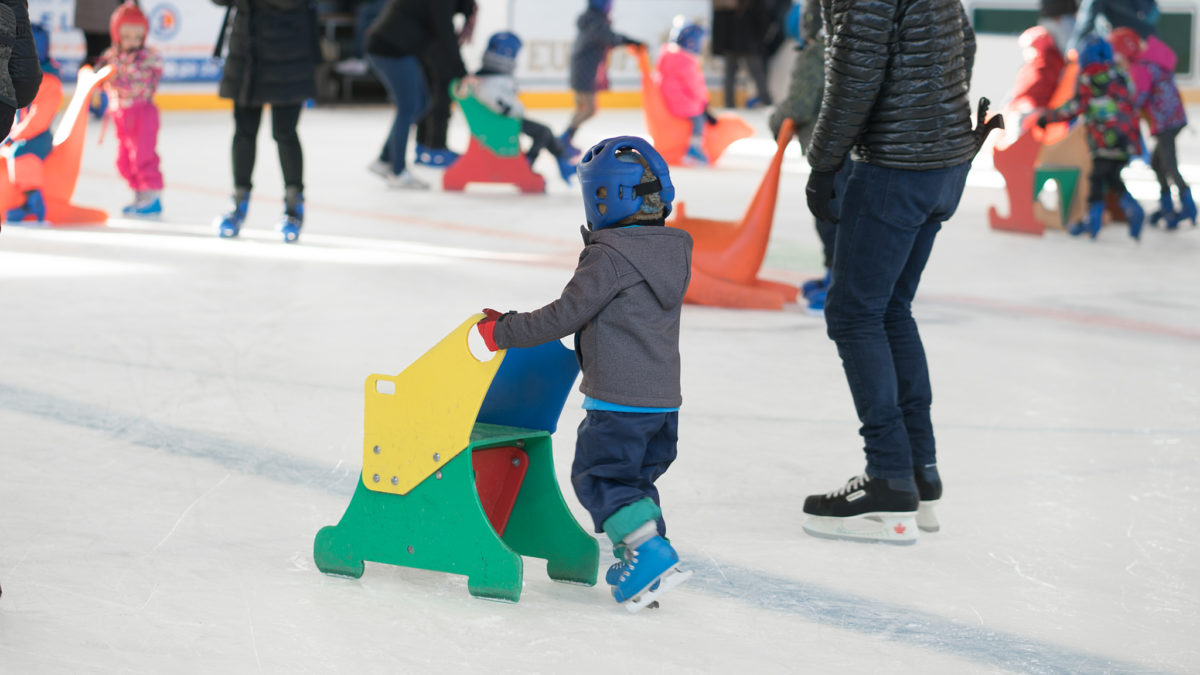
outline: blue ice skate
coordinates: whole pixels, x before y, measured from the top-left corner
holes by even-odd
[[[556,138],[562,146],[566,157],[570,160],[577,158],[582,154],[582,151],[571,143],[566,132]]]
[[[571,162],[569,158],[565,155],[560,157],[556,157],[561,176],[568,185],[571,183],[571,178],[577,174],[577,165]]]
[[[823,288],[812,293],[807,296],[807,313],[817,316],[823,316],[825,308],[827,293],[827,289]]]
[[[45,221],[46,209],[44,199],[40,190],[32,190],[25,193],[26,199],[23,205],[6,211],[5,220],[13,224],[18,224],[25,220],[32,214],[36,222],[41,223]]]
[[[606,580],[612,581],[614,599],[631,612],[637,612],[654,602],[659,596],[690,578],[692,571],[680,571],[678,554],[662,536],[654,536],[631,551],[626,550],[626,559],[614,565],[606,574]]]
[[[124,215],[142,218],[155,218],[161,216],[163,210],[159,196],[151,199],[143,200],[138,200],[128,206],[124,207],[122,211]]]
[[[303,196],[299,194],[290,205],[285,200],[285,211],[277,227],[285,243],[293,243],[297,241],[303,224],[304,213]]]
[[[707,166],[709,163],[709,159],[703,149],[697,146],[693,145],[689,146],[683,158],[684,165],[691,166]]]
[[[1190,220],[1194,228],[1196,226],[1198,213],[1190,188],[1182,187],[1179,190],[1180,207],[1178,221],[1179,222]]]
[[[827,289],[830,284],[831,276],[831,271],[827,269],[823,277],[815,279],[811,279],[804,282],[801,286],[801,295],[806,299],[815,292]]]
[[[217,218],[214,224],[218,231],[218,235],[222,238],[233,238],[238,236],[242,225],[246,217],[248,206],[248,195],[239,198],[235,197],[235,202],[234,209]]]
[[[1136,240],[1140,240],[1140,235],[1142,230],[1144,218],[1144,211],[1140,205],[1130,193],[1126,192],[1120,198],[1120,205],[1126,216],[1129,227],[1129,235]]]
[[[1160,208],[1152,213],[1148,216],[1148,224],[1153,227],[1157,227],[1161,219],[1167,230],[1173,230],[1177,228],[1179,219],[1179,215],[1175,210],[1171,194],[1169,190],[1160,194]]]

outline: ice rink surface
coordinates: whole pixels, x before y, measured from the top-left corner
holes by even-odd
[[[561,183],[548,156],[535,166],[549,178],[546,195],[521,196],[509,187],[471,187],[464,193],[388,191],[366,168],[387,131],[388,108],[309,109],[300,122],[306,152],[307,220],[299,245],[283,245],[273,230],[283,199],[278,163],[265,123],[248,226],[239,240],[217,240],[209,222],[229,205],[229,113],[165,113],[159,147],[167,182],[161,223],[113,219],[107,227],[40,229],[3,226],[0,252],[0,673],[835,673],[1195,673],[1200,664],[1200,229],[1147,230],[1140,244],[1110,227],[1093,243],[1053,231],[1040,238],[989,231],[986,207],[1008,208],[989,157],[981,154],[958,213],[940,234],[915,307],[931,362],[943,496],[940,531],[907,548],[828,541],[801,532],[803,496],[835,489],[864,466],[856,420],[835,349],[819,319],[792,305],[780,313],[685,307],[680,458],[660,483],[670,534],[694,578],[664,598],[660,609],[631,615],[614,604],[603,582],[593,588],[553,583],[539,560],[527,558],[521,602],[506,604],[471,598],[462,577],[369,563],[361,580],[324,576],[312,562],[313,535],[341,517],[361,468],[363,381],[371,372],[396,374],[480,307],[531,310],[557,297],[576,261],[582,212],[578,188]],[[678,196],[696,216],[737,219],[759,182],[773,147],[762,112],[750,112],[758,137],[735,144],[717,168],[674,170]],[[820,248],[802,197],[808,167],[794,146],[787,156],[765,276],[795,283],[820,273]],[[131,197],[113,167],[113,139],[98,147],[93,124],[76,201],[118,213]],[[559,479],[574,515],[590,529],[567,476],[582,396],[572,392],[554,438]],[[580,143],[645,130],[638,111],[605,111],[582,129]],[[1126,175],[1148,212],[1158,191],[1147,168],[1136,164]],[[1181,139],[1185,163],[1199,156],[1200,142],[1191,130]],[[465,147],[465,126],[455,117],[450,146]],[[566,112],[537,112],[558,129]],[[1184,169],[1200,185],[1200,164]]]

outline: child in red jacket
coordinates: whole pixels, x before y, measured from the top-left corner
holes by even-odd
[[[704,126],[716,121],[708,111],[709,97],[700,59],[705,33],[702,27],[689,23],[680,23],[673,28],[669,42],[662,47],[656,66],[655,79],[661,91],[668,111],[674,116],[689,119],[692,123],[692,132],[688,149],[684,159],[685,163],[707,165],[709,160],[702,146]]]

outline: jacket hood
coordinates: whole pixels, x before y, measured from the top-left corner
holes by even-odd
[[[609,23],[609,17],[597,9],[589,8],[580,15],[577,20],[577,27],[580,32],[588,32],[588,29],[598,25]]]
[[[662,307],[669,310],[681,305],[690,280],[692,239],[685,230],[655,225],[605,228],[594,232],[582,228],[585,243],[597,244],[609,247],[631,264],[641,275]]]
[[[1177,57],[1173,50],[1155,36],[1150,36],[1146,41],[1146,47],[1140,55],[1139,60],[1145,62],[1154,63],[1163,67],[1168,72],[1174,72],[1177,61]]]

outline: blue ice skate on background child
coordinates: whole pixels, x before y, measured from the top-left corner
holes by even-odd
[[[663,226],[675,194],[666,162],[644,138],[625,136],[604,140],[583,154],[577,168],[588,222],[582,230],[585,245],[574,274],[557,300],[532,312],[501,314],[491,309],[477,327],[490,350],[529,347],[574,334],[576,354],[581,364],[585,417],[579,427],[571,478],[577,497],[593,518],[595,530],[609,535],[617,559],[606,575],[616,601],[631,611],[639,611],[692,574],[679,568],[679,557],[667,539],[656,483],[677,456],[678,409],[681,404],[679,340],[681,306],[690,279],[692,240],[687,231]]]

